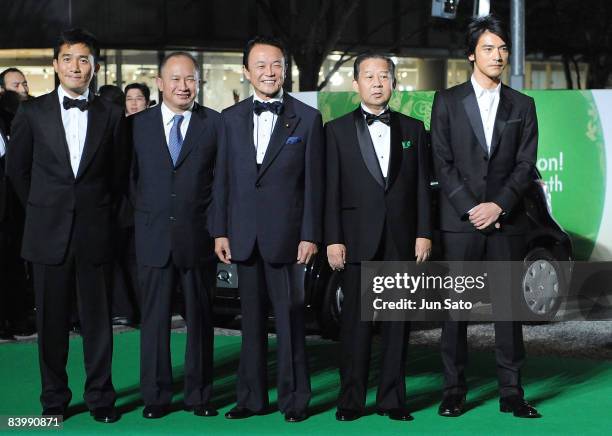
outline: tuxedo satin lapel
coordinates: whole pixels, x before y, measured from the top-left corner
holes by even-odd
[[[500,91],[500,99],[496,116],[491,143],[491,150],[490,155],[492,156],[495,152],[499,143],[507,122],[511,114],[512,104],[506,93],[507,92],[502,84]]]
[[[387,181],[386,186],[386,190],[390,189],[398,175],[401,166],[403,155],[402,139],[400,121],[397,113],[391,111],[391,124],[390,128],[391,132],[390,145],[390,155]]]
[[[279,115],[274,127],[274,129],[268,146],[258,175],[258,179],[262,177],[262,176],[269,167],[285,144],[287,139],[293,132],[301,119],[295,113],[292,100],[290,96],[286,95],[284,98],[284,109],[281,115]]]
[[[207,127],[205,110],[202,106],[195,104],[184,140],[181,149],[181,151],[177,160],[175,167],[179,167],[195,146],[204,133]]]
[[[489,151],[487,146],[481,117],[477,100],[472,85],[468,82],[467,86],[470,88],[468,93],[462,100],[464,108],[469,119],[471,126],[480,145],[485,152],[489,155]]]
[[[45,103],[44,111],[47,127],[46,131],[50,132],[56,139],[49,142],[59,162],[63,164],[67,172],[74,176],[70,162],[68,147],[67,141],[62,119],[58,94],[56,89],[46,97],[47,99]]]
[[[81,177],[84,172],[92,161],[99,147],[107,125],[110,113],[106,108],[99,98],[94,98],[90,103],[87,113],[88,119],[87,130],[84,147],[77,174],[77,178]]]
[[[366,123],[360,108],[359,108],[353,112],[353,113],[359,147],[361,152],[362,157],[367,168],[370,173],[375,180],[381,187],[385,188],[384,178],[377,158],[374,150],[374,146]]]

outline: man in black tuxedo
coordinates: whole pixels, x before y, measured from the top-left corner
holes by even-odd
[[[41,400],[44,415],[64,415],[71,398],[66,369],[70,317],[74,295],[80,321],[87,378],[84,399],[94,418],[102,422],[115,422],[119,417],[114,405],[116,395],[111,378],[112,338],[109,303],[111,271],[113,256],[113,225],[117,201],[127,186],[130,154],[122,110],[94,97],[88,87],[99,66],[97,62],[99,51],[95,38],[84,30],[74,29],[62,33],[54,50],[53,64],[61,85],[49,94],[22,103],[13,122],[7,160],[7,174],[26,213],[22,250],[22,256],[33,264],[42,391]]]
[[[268,299],[272,302],[276,325],[278,356],[278,406],[288,422],[303,421],[307,416],[307,407],[311,394],[305,347],[303,284],[298,283],[298,269],[304,267],[315,253],[322,237],[323,169],[323,133],[320,113],[283,92],[287,56],[282,45],[275,39],[259,37],[248,42],[243,56],[244,74],[254,87],[255,95],[223,111],[227,140],[219,152],[214,191],[214,215],[211,225],[217,256],[225,263],[236,262],[238,266],[239,288],[242,311],[242,345],[237,388],[237,406],[225,415],[231,419],[245,418],[265,412],[269,404],[266,372]]]
[[[222,121],[218,113],[195,103],[200,78],[198,62],[187,52],[176,52],[166,56],[161,65],[157,84],[164,98],[161,104],[133,116],[133,133],[134,155],[131,174],[135,223],[136,256],[142,296],[141,349],[141,391],[145,405],[143,412],[144,418],[160,418],[167,413],[173,391],[172,369],[170,355],[170,327],[172,294],[179,283],[183,291],[185,300],[185,319],[187,327],[187,345],[185,357],[184,408],[199,416],[214,416],[218,413],[210,404],[212,386],[213,350],[213,331],[210,302],[214,275],[213,241],[207,230],[207,218],[211,197],[214,168],[218,145],[223,139]]]
[[[531,181],[536,159],[538,133],[535,106],[532,99],[502,84],[501,75],[509,56],[509,39],[502,23],[493,16],[474,19],[468,27],[467,44],[468,59],[473,64],[473,73],[470,81],[436,94],[432,110],[431,129],[435,171],[441,189],[440,202],[440,221],[442,250],[447,261],[521,261],[525,254],[524,234],[527,228],[527,219],[522,198]],[[501,412],[512,412],[519,417],[539,417],[538,412],[524,400],[519,371],[525,356],[521,324],[517,322],[496,322],[495,326],[500,408]],[[467,359],[467,322],[444,322],[441,341],[445,380],[444,397],[439,409],[439,415],[452,417],[461,415],[464,411],[467,388],[464,372]]]
[[[377,54],[364,54],[357,57],[354,66],[354,87],[361,97],[361,105],[354,111],[326,124],[327,154],[325,221],[325,239],[330,266],[336,270],[343,270],[343,288],[344,294],[341,329],[341,387],[336,418],[341,421],[355,420],[364,413],[367,389],[373,323],[361,320],[360,301],[361,290],[360,277],[362,261],[423,261],[428,258],[431,248],[431,217],[429,179],[429,162],[426,133],[422,122],[390,110],[388,104],[395,86],[395,65],[390,58]],[[394,420],[412,420],[405,404],[405,359],[409,330],[408,322],[382,322],[382,359],[377,400],[377,412]]]

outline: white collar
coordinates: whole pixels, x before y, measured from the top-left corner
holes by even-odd
[[[60,84],[57,89],[60,104],[63,104],[64,97],[67,97],[71,99],[76,99],[73,97],[68,94],[64,89],[61,84]],[[82,94],[75,98],[78,99],[83,99],[87,100],[89,96],[89,89],[85,89],[87,90]]]
[[[257,101],[269,103],[276,102],[282,102],[283,100],[283,89],[281,86],[281,88],[275,97],[273,97],[267,100],[264,100],[261,98],[255,93],[253,95],[254,101]]]
[[[477,81],[474,76],[472,73],[471,79],[470,79],[475,92],[477,99],[486,93],[494,94],[498,94],[499,95],[501,87],[501,81],[495,88],[489,89],[483,88]]]
[[[193,102],[190,108],[185,111],[181,114],[177,114],[170,109],[163,101],[161,104],[161,109],[162,117],[164,125],[168,124],[172,122],[175,115],[183,115],[185,121],[190,118],[192,112],[195,104],[195,102]]]
[[[375,115],[379,115],[388,110],[389,110],[389,105],[387,104],[382,111],[378,114],[376,114],[371,110],[362,102],[361,103],[361,107],[364,112],[369,113]]]

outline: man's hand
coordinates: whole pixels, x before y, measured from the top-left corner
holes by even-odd
[[[479,230],[482,230],[488,227],[497,221],[499,217],[503,210],[495,203],[491,202],[485,202],[487,203],[482,203],[476,206],[470,211],[469,218],[470,222]],[[496,228],[499,228],[499,225],[496,225]]]
[[[298,246],[297,259],[297,264],[306,264],[310,261],[311,257],[317,253],[317,244],[307,241],[301,241]]]
[[[215,239],[215,248],[214,250],[220,261],[226,264],[231,264],[231,255],[229,239],[225,237],[219,237]]]
[[[426,238],[416,238],[415,247],[415,254],[416,262],[421,263],[425,261],[430,257],[431,253],[432,241]]]
[[[327,246],[327,255],[329,264],[332,270],[340,270],[344,269],[346,258],[346,248],[344,244],[332,244]]]

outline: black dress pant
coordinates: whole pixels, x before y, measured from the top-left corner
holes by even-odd
[[[75,295],[81,330],[86,377],[84,399],[86,404],[90,410],[101,407],[107,407],[114,404],[116,396],[111,377],[111,368],[113,344],[110,317],[110,306],[111,264],[93,265],[76,255],[71,242],[64,262],[58,265],[33,264],[33,268],[38,336],[39,360],[42,385],[41,401],[43,408],[66,407],[70,401],[72,395],[68,385],[68,377],[66,370],[69,342],[69,333],[73,302]]]
[[[165,267],[158,268],[140,265],[138,272],[142,296],[141,309],[141,392],[145,405],[167,405],[171,402],[173,391],[173,381],[170,350],[170,336],[172,297],[178,283],[183,290],[185,301],[185,321],[187,329],[187,341],[184,368],[184,402],[186,406],[208,405],[211,397],[213,378],[213,346],[214,336],[210,302],[211,288],[214,278],[214,263],[191,269],[180,268],[174,265],[171,259]]]
[[[361,263],[346,264],[343,274],[343,289],[344,295],[340,336],[342,353],[340,366],[341,386],[338,402],[338,408],[360,412],[364,411],[367,391],[371,352],[372,322],[361,320]],[[406,356],[410,327],[410,322],[384,321],[382,326],[380,374],[376,399],[377,409],[386,410],[405,407],[406,396],[405,373]],[[400,258],[391,234],[385,230],[377,253],[373,261],[391,260],[399,260]]]
[[[27,278],[25,261],[21,257],[20,253],[23,231],[23,214],[18,213],[15,205],[11,216],[0,223],[0,330],[4,329],[9,333],[22,330],[28,330],[29,316],[33,313],[34,299],[31,284]]]
[[[113,287],[111,312],[113,317],[125,317],[135,322],[139,319],[140,313],[139,302],[141,298],[138,286],[138,277],[135,251],[134,230],[133,226],[119,229],[117,236],[117,240],[119,251],[117,258],[113,265],[113,279],[114,283]]]
[[[523,235],[507,236],[496,233],[488,236],[478,232],[470,233],[460,233],[442,232],[441,239],[443,252],[446,260],[451,261],[518,261],[523,259],[525,248]],[[500,397],[507,397],[513,395],[523,395],[523,390],[521,384],[520,369],[525,359],[525,353],[521,322],[498,321],[494,323],[495,329],[495,350],[499,393]],[[444,370],[444,396],[453,394],[466,395],[467,387],[465,376],[468,352],[467,347],[467,321],[448,321],[443,324],[441,343],[441,351]]]
[[[277,337],[277,377],[278,407],[281,413],[293,412],[300,413],[305,412],[311,397],[311,391],[305,346],[304,307],[303,274],[297,273],[305,265],[291,264],[274,264],[264,261],[256,248],[248,261],[238,263],[239,290],[241,302],[242,328],[242,343],[237,384],[237,405],[255,412],[263,412],[269,407],[267,373],[267,350],[268,338],[267,333],[268,301],[271,301],[274,312]]]

